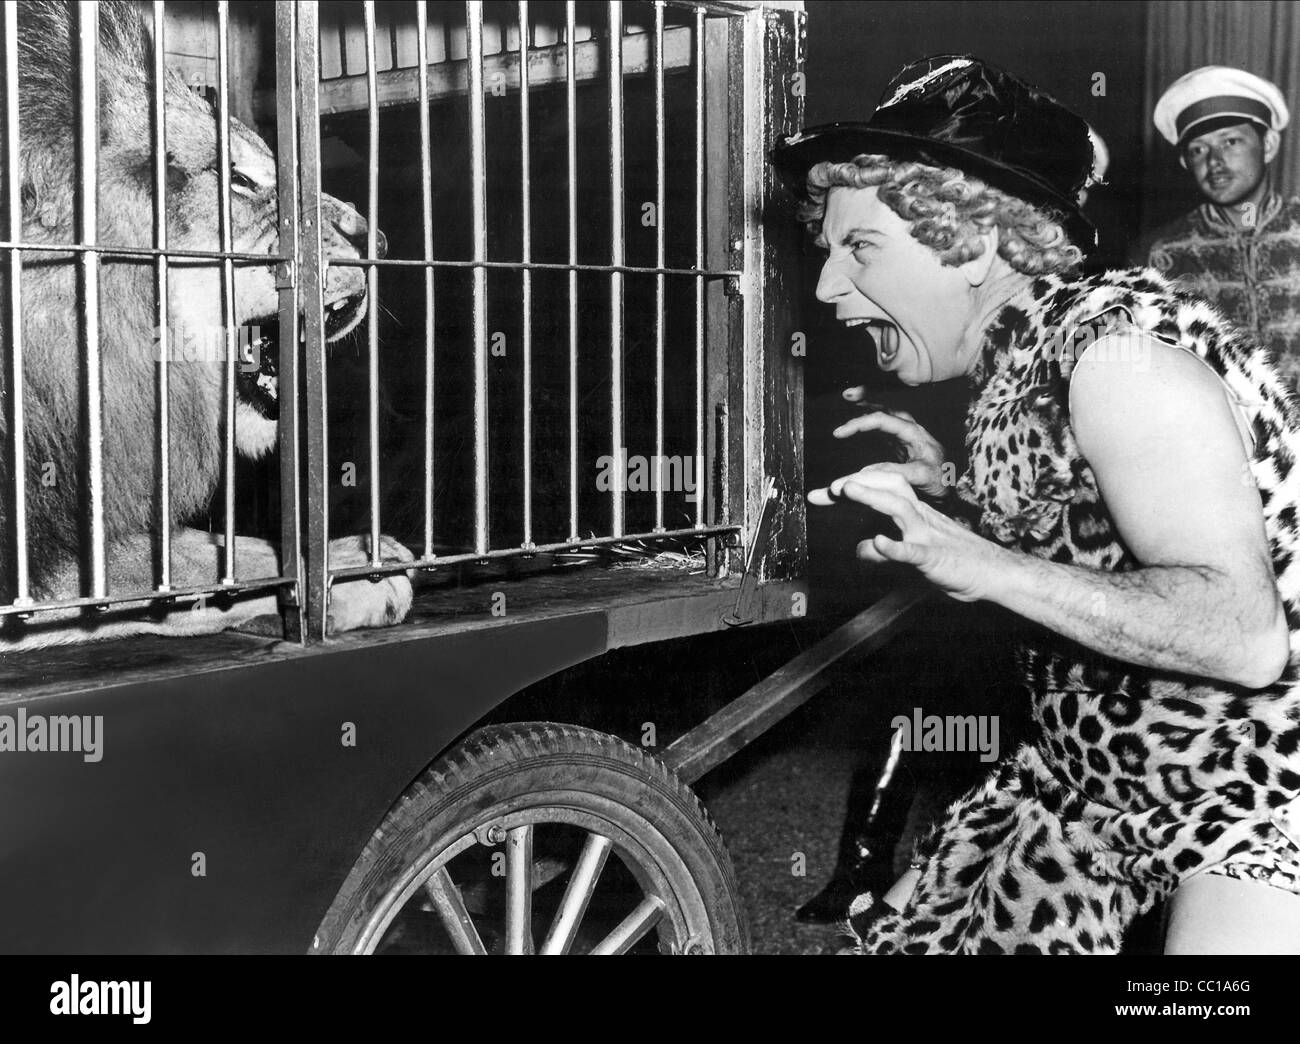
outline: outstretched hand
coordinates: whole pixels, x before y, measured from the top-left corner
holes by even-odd
[[[836,479],[827,487],[811,492],[808,500],[815,505],[830,505],[847,499],[890,517],[898,528],[900,541],[880,534],[857,545],[858,558],[872,563],[897,562],[912,566],[948,595],[963,602],[988,598],[1000,570],[1005,570],[1007,550],[977,535],[918,499],[909,481],[899,473],[882,470],[878,464]]]
[[[833,432],[835,438],[844,438],[870,432],[880,432],[892,437],[903,452],[903,460],[899,462],[883,462],[870,466],[877,470],[900,474],[922,495],[936,499],[943,497],[949,491],[944,479],[945,451],[943,445],[937,440],[906,411],[887,409],[865,400],[865,388],[859,387],[844,389],[843,397],[869,411],[837,427]]]

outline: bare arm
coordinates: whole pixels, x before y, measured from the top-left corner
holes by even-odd
[[[989,598],[1088,647],[1129,663],[1203,676],[1259,689],[1276,681],[1285,665],[1286,644],[1269,632],[1257,594],[1227,571],[1201,566],[1151,566],[1126,574],[1106,573],[1075,566],[1062,565],[1015,554],[998,588]]]
[[[1258,492],[1250,480],[1245,453],[1217,377],[1181,350],[1152,340],[1149,354],[1128,352],[1124,363],[1098,350],[1081,360],[1074,377],[1072,425],[1120,534],[1143,568],[1124,575],[1053,563],[1003,548],[967,531],[917,499],[899,476],[858,474],[833,483],[832,491],[892,515],[903,533],[901,542],[878,536],[858,547],[866,560],[909,562],[957,599],[989,599],[1104,654],[1142,666],[1186,672],[1256,688],[1275,682],[1287,663],[1289,636],[1269,557]]]
[[[1073,583],[1054,583],[1050,563],[1034,561],[1009,575],[1001,599],[1013,610],[1022,605],[1048,626],[1124,660],[1158,668],[1181,670],[1255,687],[1273,683],[1287,664],[1289,637],[1270,558],[1259,495],[1250,475],[1247,457],[1221,382],[1205,365],[1181,349],[1149,338],[1143,342],[1106,338],[1084,355],[1074,373],[1071,391],[1072,425],[1081,452],[1088,461],[1121,537],[1144,568],[1129,574],[1099,574],[1083,569]],[[1084,621],[1069,621],[1083,609]]]

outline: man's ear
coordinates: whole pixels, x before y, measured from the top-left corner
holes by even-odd
[[[1188,165],[1186,152],[1180,148],[1178,154],[1178,160],[1179,164],[1184,170],[1188,170]]]
[[[983,231],[980,236],[980,241],[983,248],[979,256],[961,264],[959,269],[970,286],[977,287],[985,282],[996,259],[999,242],[998,232],[996,226]]]
[[[1263,158],[1265,164],[1271,163],[1277,155],[1280,147],[1280,133],[1273,129],[1269,129],[1264,133],[1263,148]]]

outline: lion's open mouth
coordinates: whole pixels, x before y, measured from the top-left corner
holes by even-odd
[[[254,321],[250,325],[261,334],[242,355],[236,370],[236,389],[239,399],[261,416],[271,420],[278,419],[279,379],[279,317],[273,314]],[[366,310],[366,295],[364,291],[332,302],[325,308],[325,333],[327,341],[334,341],[345,335],[359,323]]]
[[[258,321],[254,327],[260,331],[267,331],[251,344],[251,359],[248,352],[243,352],[236,369],[236,390],[238,398],[263,417],[274,420],[278,417],[278,365],[279,359],[278,316],[272,315]]]

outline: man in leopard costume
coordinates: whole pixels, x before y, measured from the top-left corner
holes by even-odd
[[[1173,952],[1300,952],[1300,562],[1296,562],[1300,412],[1268,355],[1209,306],[1146,269],[1073,277],[1094,235],[1074,202],[1093,164],[1085,124],[1046,95],[974,58],[942,55],[904,68],[869,122],[812,128],[785,141],[772,155],[780,173],[808,194],[801,215],[829,253],[816,292],[848,326],[872,329],[878,364],[909,385],[962,377],[972,384],[966,436],[969,463],[954,492],[939,481],[943,450],[906,416],[867,415],[839,432],[886,431],[909,448],[908,461],[870,466],[809,495],[814,504],[852,501],[891,516],[902,539],[879,536],[858,546],[861,559],[908,563],[955,599],[995,601],[1034,625],[1018,660],[1040,733],[948,811],[917,849],[913,868],[883,899],[862,895],[848,913],[860,953],[1117,952],[1127,925],[1159,899],[1173,898],[1167,949]]]

